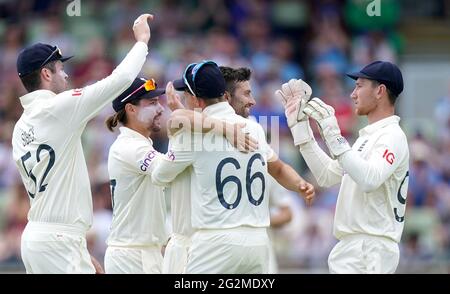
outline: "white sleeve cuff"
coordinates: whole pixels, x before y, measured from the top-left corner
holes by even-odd
[[[294,141],[295,146],[296,146],[307,143],[313,139],[313,133],[309,123],[309,120],[305,120],[299,122],[292,127],[290,128]]]

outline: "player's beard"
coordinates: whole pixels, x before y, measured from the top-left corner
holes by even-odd
[[[159,114],[155,116],[152,121],[151,127],[151,131],[154,132],[159,132],[161,129],[160,121],[159,121],[161,117],[161,114]]]
[[[137,118],[140,122],[146,125],[149,130],[153,132],[157,132],[160,131],[161,127],[159,121],[159,120],[161,116],[161,112],[158,112],[158,108],[155,104],[151,106],[143,107],[139,109],[139,112]]]

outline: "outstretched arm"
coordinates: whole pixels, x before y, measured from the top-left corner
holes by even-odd
[[[147,14],[143,14],[136,19],[133,27],[136,43],[124,59],[109,76],[93,84],[80,89],[70,90],[60,94],[60,97],[52,110],[52,114],[56,116],[59,120],[70,128],[77,128],[86,123],[96,115],[108,104],[130,86],[133,81],[139,73],[146,59],[148,49],[147,44],[150,38],[150,30],[148,20],[153,20],[153,15]]]
[[[234,124],[209,117],[201,113],[185,109],[174,89],[172,82],[169,82],[166,87],[166,94],[169,108],[173,111],[168,122],[168,131],[169,135],[173,135],[181,129],[192,132],[199,132],[206,133],[211,131],[218,136],[223,136],[237,149],[242,152],[250,152],[255,151],[258,147],[257,141],[241,130],[245,127],[245,124]]]
[[[340,183],[343,173],[342,169],[337,161],[332,159],[320,148],[315,140],[310,126],[309,119],[304,111],[310,98],[312,91],[309,85],[300,79],[298,80],[293,79],[282,85],[281,89],[276,91],[275,94],[284,106],[287,119],[294,140],[294,144],[299,147],[300,152],[304,158],[309,168],[320,186],[327,187]]]
[[[275,161],[268,162],[268,170],[271,176],[280,184],[287,189],[301,194],[305,200],[308,205],[312,203],[314,199],[315,195],[315,190],[313,185],[307,182],[290,166],[279,159]]]

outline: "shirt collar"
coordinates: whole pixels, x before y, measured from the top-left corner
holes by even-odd
[[[225,102],[221,102],[208,106],[207,107],[203,109],[203,113],[209,116],[210,115],[219,115],[224,116],[232,114],[235,114],[235,112],[233,108],[231,107],[227,101],[223,101]]]
[[[30,107],[30,105],[39,100],[49,99],[55,97],[56,95],[55,93],[49,90],[37,90],[20,97],[20,101],[24,109],[26,109]]]
[[[119,128],[120,132],[121,135],[124,136],[135,138],[144,139],[148,140],[153,146],[153,142],[151,138],[147,138],[141,134],[134,130],[124,126]]]
[[[380,129],[381,129],[391,124],[398,124],[400,120],[400,116],[393,115],[388,117],[371,124],[365,127],[359,131],[360,136],[373,134],[374,133]]]

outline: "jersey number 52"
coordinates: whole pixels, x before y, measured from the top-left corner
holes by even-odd
[[[28,152],[21,157],[22,165],[27,175],[33,182],[33,187],[28,187],[26,184],[26,187],[28,194],[33,199],[37,193],[45,191],[48,184],[44,183],[47,176],[53,166],[55,162],[55,152],[51,146],[44,144],[40,144],[36,152],[36,160],[38,164],[42,159],[42,152],[48,153],[49,157],[49,161],[42,177],[39,182],[39,186],[37,186],[37,181],[36,177],[32,172],[34,165],[28,170],[26,165],[26,161],[30,159],[32,155],[31,152]],[[30,192],[33,188],[34,193]]]

